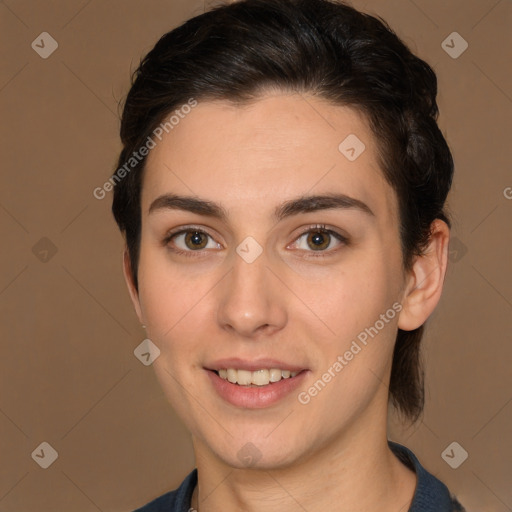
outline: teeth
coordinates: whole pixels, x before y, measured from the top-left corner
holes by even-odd
[[[251,384],[258,385],[258,386],[267,385],[270,381],[269,372],[270,374],[269,370],[265,369],[263,369],[253,372],[249,372],[247,373],[251,373]],[[240,369],[239,371],[239,376],[240,374]]]
[[[299,372],[292,372],[288,370],[272,369],[261,369],[253,372],[246,370],[238,369],[221,369],[217,371],[221,378],[235,384],[246,386],[254,385],[257,386],[263,386],[280,381],[282,379],[287,379],[291,377],[295,377]]]
[[[271,369],[269,372],[269,378],[270,382],[276,382],[282,379],[282,374],[281,370],[277,369]]]
[[[245,370],[238,370],[237,383],[241,385],[250,385],[252,382],[252,372]]]

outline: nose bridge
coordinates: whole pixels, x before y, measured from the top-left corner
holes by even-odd
[[[232,269],[223,285],[218,308],[218,321],[222,328],[232,330],[245,337],[250,337],[264,330],[270,332],[281,329],[286,323],[287,316],[282,296],[279,292],[278,285],[268,266],[267,258],[262,254],[252,261],[244,259],[243,255],[235,254]]]

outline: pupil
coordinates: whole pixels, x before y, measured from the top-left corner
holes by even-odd
[[[317,234],[313,236],[313,243],[315,243],[317,245],[321,245],[323,241],[323,235],[319,234]]]
[[[317,232],[310,235],[309,240],[313,245],[315,250],[319,249],[324,248],[329,245],[329,240],[326,234],[322,232]]]
[[[195,249],[202,248],[205,246],[205,242],[203,237],[203,233],[199,232],[189,232],[186,236],[186,242],[189,247],[190,248]]]

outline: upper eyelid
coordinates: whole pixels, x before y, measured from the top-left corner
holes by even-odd
[[[164,236],[164,239],[167,240],[177,235],[189,232],[190,231],[197,231],[205,234],[213,238],[215,237],[211,234],[208,230],[203,227],[192,225],[186,225],[180,227],[171,229],[167,231]]]

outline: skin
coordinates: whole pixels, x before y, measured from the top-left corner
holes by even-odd
[[[139,290],[135,291],[127,251],[124,258],[125,277],[138,316],[161,353],[152,366],[171,404],[191,431],[200,479],[191,504],[198,511],[284,511],[333,509],[341,511],[406,511],[414,494],[417,477],[388,450],[386,429],[390,370],[397,329],[413,329],[423,324],[439,302],[447,264],[448,228],[442,221],[435,221],[430,246],[405,274],[400,246],[397,198],[378,167],[375,140],[365,119],[350,107],[334,106],[316,97],[270,92],[243,108],[223,101],[201,102],[149,153],[143,182],[141,248],[138,272]],[[396,301],[402,305],[402,310],[306,405],[299,403],[296,391],[268,408],[249,409],[228,404],[214,391],[204,367],[216,359],[233,356],[248,360],[271,357],[309,370],[299,392],[312,386],[350,346],[359,333],[376,322]],[[306,195],[320,195],[336,192],[364,201],[374,215],[350,207],[298,213],[276,222],[272,212],[285,201]],[[167,192],[218,202],[228,213],[225,220],[173,208],[148,211],[153,200]],[[186,244],[183,236],[163,242],[170,230],[190,225],[204,230],[212,237],[200,252]],[[322,252],[308,244],[308,232],[318,223],[347,237],[347,244],[327,235]],[[337,148],[350,133],[365,143],[366,150],[352,163]],[[264,250],[254,262],[248,263],[236,253],[236,247],[250,235]],[[237,455],[249,441],[258,449],[250,468]],[[191,257],[175,253],[175,248],[192,253]]]

